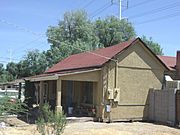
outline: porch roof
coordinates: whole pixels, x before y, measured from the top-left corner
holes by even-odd
[[[67,71],[55,72],[57,73],[43,74],[34,76],[26,78],[25,80],[28,80],[32,82],[43,81],[53,80],[57,80],[59,77],[63,76],[76,74],[90,72],[101,70],[101,68],[91,68],[87,69],[80,69]]]

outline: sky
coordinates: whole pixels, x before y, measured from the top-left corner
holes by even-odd
[[[63,14],[68,11],[74,11],[79,9],[83,9],[87,11],[89,18],[95,20],[100,17],[103,18],[107,16],[113,15],[119,17],[119,7],[118,0],[112,0],[113,4],[111,6],[111,0],[0,0],[0,62],[5,64],[12,60],[12,61],[17,62],[22,59],[25,54],[30,50],[37,49],[41,51],[46,50],[51,46],[47,42],[47,37],[45,36],[48,26],[56,26],[58,23],[58,21],[63,19]],[[180,30],[180,0],[127,0],[122,0],[122,18],[127,19],[132,23],[135,28],[138,38],[144,35],[148,37],[152,37],[154,41],[160,44],[163,49],[164,55],[172,56],[176,56],[176,51],[180,49],[180,36],[179,38]]]

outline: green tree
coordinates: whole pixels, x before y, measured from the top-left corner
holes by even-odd
[[[29,76],[36,75],[43,73],[47,68],[47,64],[46,57],[44,54],[45,53],[42,53],[37,50],[32,50],[34,51],[29,51],[26,56],[25,56],[23,60],[20,61],[17,65],[19,72],[18,76],[19,78],[21,77],[25,77]]]
[[[160,45],[160,44],[154,41],[153,40],[151,36],[149,39],[145,36],[141,36],[143,37],[141,38],[144,43],[157,55],[163,55],[163,50]]]
[[[15,78],[17,78],[18,74],[18,68],[16,63],[12,62],[11,62],[7,64],[6,67],[6,71],[10,74]]]
[[[78,10],[79,11],[73,12],[65,12],[63,20],[60,20],[58,25],[56,26],[50,26],[47,31],[48,42],[51,44],[51,48],[47,51],[46,55],[50,66],[56,63],[60,60],[72,54],[74,54],[78,53],[82,51],[91,50],[98,48],[98,39],[95,33],[95,27],[93,23],[89,20],[86,12]]]
[[[101,47],[102,46],[106,47],[114,45],[124,41],[126,41],[132,38],[135,38],[136,34],[134,28],[131,23],[125,20],[118,20],[120,19],[114,16],[109,16],[111,17],[108,17],[103,20],[104,19],[99,19],[95,22],[96,28],[96,34],[99,39],[99,43]]]
[[[3,74],[4,70],[3,64],[1,62],[0,64],[0,75]]]
[[[14,79],[13,75],[8,72],[4,67],[3,64],[0,64],[0,81],[1,83],[14,80]]]

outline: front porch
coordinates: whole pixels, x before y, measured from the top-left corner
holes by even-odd
[[[102,98],[102,92],[100,91],[101,87],[100,80],[100,72],[98,71],[91,71],[93,72],[88,72],[84,73],[74,74],[59,76],[55,78],[39,78],[34,81],[35,87],[35,94],[36,104],[40,106],[44,104],[45,103],[49,103],[49,106],[50,104],[52,110],[59,111],[63,111],[67,116],[76,117],[100,117],[102,114],[102,104],[101,106]]]

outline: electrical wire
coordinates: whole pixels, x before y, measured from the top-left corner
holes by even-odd
[[[136,25],[140,25],[143,24],[157,21],[164,20],[171,18],[173,18],[179,16],[180,16],[180,12],[176,12],[176,13],[163,16],[162,16],[158,18],[151,19],[141,22],[137,23],[139,22],[135,23],[132,24]]]
[[[109,3],[109,2],[103,5],[103,6],[96,10],[88,16],[93,17],[97,15],[97,13],[98,15],[100,11],[101,13],[103,9],[104,11],[107,7],[108,8],[109,5],[112,5],[112,3]]]
[[[178,3],[175,3],[161,7],[161,8],[154,9],[150,11],[145,12],[140,14],[128,17],[128,18],[132,19],[137,18],[151,14],[153,14],[166,10],[180,6],[180,2],[176,2]]]
[[[16,28],[17,29],[27,32],[39,37],[40,38],[46,37],[46,35],[44,34],[39,34],[32,31],[26,28],[20,26],[11,22],[4,20],[5,19],[0,19],[0,22],[5,24],[10,25]],[[116,60],[105,56],[103,55],[98,54],[93,52],[84,50],[80,48],[70,45],[67,45],[81,51],[82,52],[86,52],[90,54],[98,56],[104,58],[108,60],[112,60],[112,61],[116,62]],[[59,43],[61,42],[52,38],[48,38],[51,40],[57,43]]]
[[[131,9],[142,5],[147,4],[154,1],[158,1],[156,0],[146,0],[142,2],[140,2],[131,6],[128,6],[128,9]],[[124,11],[125,11],[125,10],[124,9]]]
[[[93,18],[107,9],[113,5],[111,4],[109,5],[108,5],[101,10],[91,17],[92,18]]]
[[[0,59],[11,59],[7,57],[6,57],[0,57]],[[21,59],[11,58],[12,60],[19,60]]]
[[[36,38],[36,39],[24,44],[24,45],[20,47],[15,50],[14,51],[18,52],[26,47],[26,46],[31,44],[39,40],[39,38]]]
[[[88,7],[90,5],[96,1],[94,0],[92,0],[88,2],[83,8],[84,9]]]

